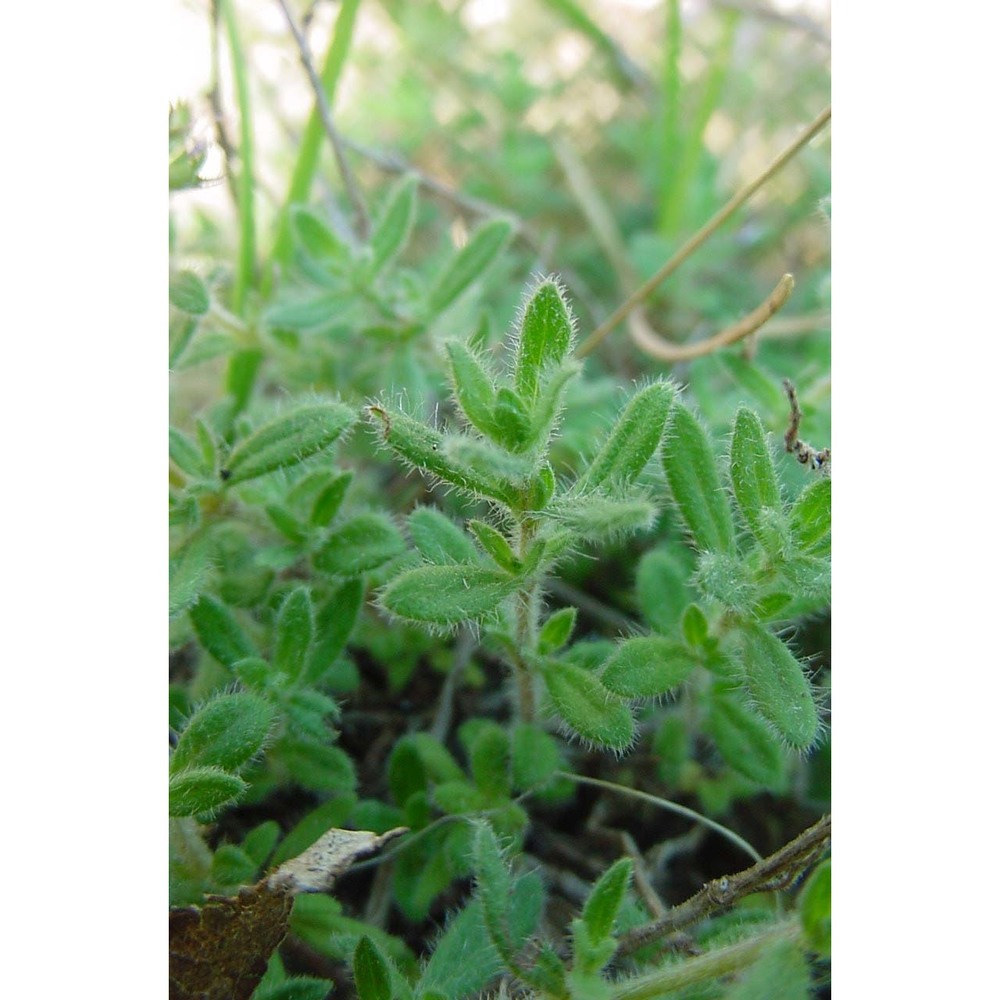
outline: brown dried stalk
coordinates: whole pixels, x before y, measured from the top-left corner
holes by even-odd
[[[817,450],[799,438],[798,433],[802,415],[794,385],[786,378],[782,383],[789,399],[791,411],[789,426],[785,436],[785,443],[786,451],[795,455],[800,463],[808,466],[817,471],[823,472],[829,475],[831,471],[831,448]]]
[[[753,893],[787,888],[824,854],[830,842],[831,830],[831,817],[827,815],[776,852],[743,871],[713,880],[685,902],[674,907],[661,919],[630,931],[621,937],[615,955],[619,958],[698,921],[710,913],[730,907],[740,899]]]
[[[794,286],[792,275],[785,274],[765,300],[743,318],[709,338],[692,343],[674,344],[667,342],[654,332],[641,309],[637,309],[629,318],[629,328],[633,341],[643,350],[657,359],[669,362],[687,361],[704,356],[747,337],[761,328],[787,301]]]

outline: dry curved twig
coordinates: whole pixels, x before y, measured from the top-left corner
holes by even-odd
[[[584,357],[591,353],[606,336],[624,319],[631,313],[671,274],[706,241],[761,187],[782,168],[831,121],[831,108],[827,107],[814,119],[812,123],[759,174],[750,182],[743,187],[703,226],[653,275],[632,292],[625,301],[580,344],[576,351],[576,357]]]
[[[633,340],[643,351],[658,359],[672,363],[691,360],[704,356],[747,337],[762,327],[787,301],[794,286],[792,275],[785,274],[764,301],[740,320],[707,339],[685,344],[673,344],[664,340],[652,329],[642,309],[638,309],[628,317],[629,330]]]

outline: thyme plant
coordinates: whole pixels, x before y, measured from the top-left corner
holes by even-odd
[[[759,301],[759,263],[773,244],[720,236],[721,228],[828,123],[828,110],[788,139],[767,168],[716,211],[720,161],[703,140],[738,56],[739,12],[727,10],[696,101],[684,89],[680,4],[668,3],[658,142],[670,161],[651,182],[622,152],[645,149],[649,124],[627,99],[606,145],[610,172],[598,184],[569,145],[523,127],[535,101],[566,107],[561,87],[522,70],[520,56],[498,62],[496,119],[487,123],[473,100],[442,137],[419,109],[435,96],[419,72],[384,66],[386,94],[442,143],[420,167],[349,142],[333,98],[355,44],[358,0],[340,3],[324,55],[315,61],[292,6],[281,3],[315,102],[273,219],[262,215],[248,12],[229,0],[212,5],[216,44],[227,49],[239,128],[215,121],[235,223],[229,235],[201,216],[194,246],[173,218],[168,349],[174,395],[169,432],[171,996],[267,1000],[353,995],[362,1000],[458,1000],[462,998],[806,1000],[823,994],[830,962],[829,677],[824,630],[830,607],[831,451],[804,443],[826,437],[824,345],[771,350],[751,338],[791,294],[792,280],[735,323],[726,303]],[[424,70],[435,52],[462,93],[479,94],[481,69],[462,62],[471,31],[450,5],[382,3],[379,9]],[[621,97],[657,87],[579,3],[540,4],[545,16],[589,41]],[[178,103],[169,116],[172,204],[206,182],[207,143],[195,134],[193,107]],[[475,158],[475,194],[453,188],[426,166],[444,153]],[[644,357],[597,349],[624,319],[650,356],[684,363],[668,376]],[[703,280],[657,287],[712,236],[717,253]],[[649,323],[677,332],[695,319],[723,327],[719,334],[670,350]],[[319,193],[327,140],[349,210]],[[620,174],[649,195],[650,219],[616,193]],[[768,216],[771,235],[799,226],[814,203]],[[559,161],[580,204],[566,199],[548,167]],[[823,280],[808,275],[799,287],[821,305]],[[825,193],[825,173],[813,164],[809,190]],[[482,128],[503,140],[483,151]],[[379,96],[357,98],[375,117]],[[402,175],[383,185],[374,168]]]

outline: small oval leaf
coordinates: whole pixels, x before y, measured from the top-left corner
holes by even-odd
[[[546,278],[529,291],[519,326],[514,374],[515,386],[522,397],[530,403],[534,403],[547,368],[560,364],[566,356],[572,343],[574,321],[562,290],[554,278]]]
[[[451,627],[466,621],[479,621],[495,616],[499,603],[518,588],[520,582],[508,574],[491,568],[465,565],[450,566],[424,566],[405,572],[390,583],[382,592],[380,602],[384,608],[398,617],[433,626]]]
[[[624,698],[640,698],[655,697],[666,693],[683,682],[697,664],[697,660],[683,644],[657,636],[631,638],[622,642],[608,661],[601,676],[602,683],[611,691]]]
[[[668,417],[662,454],[665,473],[675,502],[698,548],[704,551],[725,552],[732,548],[734,540],[732,516],[727,496],[723,490],[711,445],[705,432],[688,408],[675,402]]]
[[[789,746],[798,750],[807,750],[814,744],[819,733],[819,720],[810,685],[799,662],[780,639],[761,628],[745,628],[743,635],[743,661],[746,685],[754,706]]]
[[[314,567],[323,572],[343,576],[355,576],[378,567],[406,551],[406,544],[399,530],[387,515],[374,513],[364,513],[344,522],[313,557]]]
[[[433,313],[439,313],[449,306],[476,280],[481,277],[506,244],[512,231],[512,223],[501,219],[495,219],[480,226],[467,243],[449,262],[433,286],[428,297],[428,306]]]
[[[569,727],[585,739],[618,752],[623,752],[632,744],[634,737],[634,725],[631,713],[627,705],[605,687],[593,673],[569,663],[546,658],[542,663],[542,675],[547,691],[558,714]]]
[[[763,509],[782,510],[782,502],[775,468],[760,419],[757,415],[745,407],[741,407],[736,414],[730,453],[730,476],[736,502],[752,533],[760,540],[762,531],[761,514]]]
[[[355,418],[354,412],[346,405],[331,402],[300,407],[264,425],[235,447],[229,458],[222,478],[231,484],[237,484],[285,467],[297,464],[332,444],[351,426]]]

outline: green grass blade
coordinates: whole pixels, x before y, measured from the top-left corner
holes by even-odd
[[[294,169],[284,207],[279,218],[277,235],[272,256],[273,262],[279,265],[287,262],[291,256],[292,244],[289,210],[292,206],[306,201],[317,169],[324,133],[318,109],[314,107],[303,135],[299,156]],[[328,104],[333,105],[334,94],[350,48],[356,17],[361,0],[343,0],[329,48],[320,76]],[[273,270],[264,275],[263,288],[264,295],[270,293]]]
[[[666,14],[667,18],[662,90],[661,142],[661,166],[659,200],[660,210],[660,231],[667,233],[667,214],[672,198],[677,176],[682,143],[680,120],[681,83],[679,66],[681,49],[681,31],[680,0],[668,0]]]
[[[254,164],[252,115],[246,59],[239,33],[232,0],[220,0],[232,62],[234,84],[240,115],[240,171],[238,183],[239,229],[239,250],[231,303],[232,310],[237,316],[244,317],[248,290],[254,285],[256,266],[256,251],[253,168]]]
[[[731,57],[739,15],[739,11],[724,11],[722,36],[712,56],[703,92],[690,127],[683,136],[678,135],[678,145],[674,151],[677,158],[671,166],[671,185],[665,196],[661,211],[661,231],[668,234],[676,233],[684,224],[683,212],[691,203],[692,185],[704,147],[704,134],[709,120],[719,104]]]

